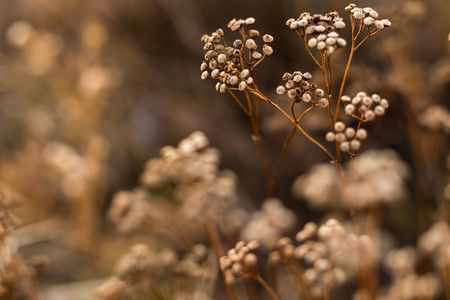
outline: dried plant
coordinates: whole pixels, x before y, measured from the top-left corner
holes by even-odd
[[[152,251],[147,245],[137,244],[118,263],[117,276],[110,278],[95,291],[98,299],[343,299],[450,299],[450,261],[448,239],[450,232],[448,222],[440,221],[418,236],[417,245],[399,246],[383,225],[383,212],[402,203],[409,195],[408,180],[412,170],[393,150],[369,150],[361,153],[361,144],[370,134],[366,124],[385,115],[390,105],[386,99],[376,93],[360,91],[350,96],[346,92],[353,59],[366,41],[392,25],[388,19],[380,18],[378,12],[368,7],[362,9],[350,3],[345,9],[350,20],[349,26],[337,12],[318,14],[303,13],[297,18],[287,20],[286,25],[297,34],[318,72],[299,70],[284,73],[281,78],[284,83],[274,89],[274,93],[264,93],[258,84],[256,67],[275,52],[272,46],[274,37],[254,29],[255,18],[230,20],[227,27],[240,36],[231,42],[225,40],[225,31],[220,29],[201,37],[205,54],[201,67],[201,79],[214,79],[217,92],[230,95],[249,120],[253,139],[262,162],[268,189],[267,197],[258,209],[251,209],[251,204],[237,189],[236,175],[232,171],[219,169],[220,151],[209,146],[209,141],[202,132],[196,131],[180,142],[176,147],[168,146],[161,149],[160,156],[147,162],[138,187],[131,191],[120,191],[114,198],[108,215],[120,231],[127,234],[142,231],[159,235],[158,242],[172,247]],[[300,216],[274,195],[275,180],[288,147],[297,131],[321,150],[332,163],[317,165],[305,174],[301,174],[293,184],[292,193],[315,210],[327,211],[322,220],[305,222],[300,231],[295,231]],[[262,143],[260,124],[262,120],[261,107],[265,102],[284,117],[291,128],[274,166],[270,168],[268,157]],[[448,110],[441,106],[431,106],[416,116],[419,123],[437,130],[448,131]],[[328,128],[321,139],[305,130],[303,125],[313,110],[326,115]],[[337,76],[332,57],[350,47],[341,77]],[[285,94],[290,100],[290,110],[284,110],[280,104]],[[350,42],[342,38],[345,29],[350,31]]]

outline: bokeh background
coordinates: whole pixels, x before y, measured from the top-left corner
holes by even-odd
[[[222,153],[222,167],[232,169],[238,175],[240,193],[256,205],[265,199],[265,183],[261,164],[252,140],[248,120],[231,98],[216,92],[213,81],[201,81],[199,68],[204,54],[200,37],[222,27],[230,41],[236,38],[225,26],[233,18],[255,17],[257,30],[274,36],[274,53],[257,70],[258,81],[262,91],[283,106],[289,106],[288,100],[274,94],[284,72],[297,70],[313,72],[314,67],[297,35],[285,26],[285,21],[303,12],[322,13],[336,10],[345,18],[346,1],[326,0],[315,1],[297,0],[270,1],[170,0],[89,1],[85,0],[17,0],[0,2],[0,181],[21,195],[22,201],[17,213],[24,225],[15,234],[18,251],[24,258],[43,254],[49,259],[47,270],[39,278],[44,299],[89,299],[95,286],[112,273],[114,262],[132,243],[146,237],[118,235],[105,216],[113,196],[118,191],[136,186],[146,161],[156,156],[163,145],[173,145],[195,130],[203,131]],[[434,104],[450,110],[450,43],[447,39],[450,29],[450,2],[440,0],[414,1],[378,1],[355,1],[359,7],[370,6],[392,21],[393,26],[367,42],[357,53],[345,93],[352,94],[362,90],[383,95],[392,103],[388,115],[368,127],[371,136],[362,148],[393,148],[411,166],[410,201],[396,210],[386,222],[405,243],[409,242],[439,214],[446,216],[448,197],[444,191],[450,174],[445,164],[449,151],[449,127],[425,123],[421,115]],[[281,169],[275,194],[306,219],[318,214],[292,199],[290,187],[294,179],[317,163],[327,161],[327,157],[298,134],[290,146]],[[261,124],[264,145],[272,165],[291,127],[278,113],[263,105]],[[304,120],[304,127],[322,142],[329,122],[321,116],[314,114]],[[338,81],[347,57],[347,48],[333,58]]]

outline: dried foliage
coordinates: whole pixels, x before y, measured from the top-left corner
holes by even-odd
[[[0,4],[1,62],[0,75],[0,153],[0,299],[190,299],[198,300],[245,299],[352,299],[357,300],[450,299],[450,109],[448,101],[450,93],[450,5],[439,0],[365,1],[349,4],[342,1],[183,1],[179,0],[83,1],[17,1]]]

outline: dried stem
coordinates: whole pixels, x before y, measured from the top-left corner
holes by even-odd
[[[259,97],[263,100],[272,105],[294,124],[299,131],[312,142],[325,152],[330,158],[333,162],[335,159],[331,153],[322,145],[309,135],[297,124],[296,120],[292,119],[288,114],[275,103],[268,98],[260,92],[257,90],[253,90],[255,89],[248,88],[249,91],[253,94]]]

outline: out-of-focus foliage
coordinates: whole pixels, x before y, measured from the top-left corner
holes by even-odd
[[[279,99],[281,105],[289,105],[274,94],[278,80],[284,72],[295,69],[312,70],[314,65],[308,58],[299,39],[286,28],[285,21],[305,11],[320,13],[336,10],[341,14],[347,2],[326,0],[320,1],[157,0],[103,1],[75,0],[19,0],[0,2],[0,181],[21,195],[21,206],[15,210],[25,226],[16,231],[14,246],[24,258],[42,254],[47,256],[49,263],[47,272],[39,278],[47,299],[82,299],[91,293],[95,285],[87,281],[109,275],[112,263],[129,247],[134,237],[116,236],[105,216],[115,192],[136,186],[146,161],[157,156],[160,148],[168,144],[173,145],[196,129],[205,132],[214,147],[221,150],[223,166],[237,173],[239,191],[259,207],[265,196],[264,177],[246,119],[230,98],[215,92],[213,85],[200,80],[199,64],[203,56],[201,35],[223,26],[231,19],[252,16],[257,20],[259,28],[275,37],[273,44],[274,52],[257,71],[261,89]],[[415,238],[415,222],[405,217],[405,211],[418,215],[419,231],[428,228],[439,212],[448,220],[448,170],[443,162],[449,154],[448,117],[450,93],[450,47],[447,37],[450,30],[450,4],[442,0],[414,1],[366,1],[357,2],[360,7],[371,6],[392,21],[393,26],[382,38],[367,42],[358,54],[348,79],[348,95],[363,90],[382,93],[391,101],[390,111],[383,121],[369,126],[373,137],[363,148],[393,148],[411,168],[410,199],[400,212],[385,222],[408,243]],[[303,220],[321,213],[292,201],[291,186],[297,176],[306,172],[316,163],[328,161],[326,157],[299,135],[292,142],[280,170],[275,194]],[[261,128],[270,163],[274,163],[283,140],[290,130],[289,124],[267,106],[262,105]],[[303,126],[323,139],[326,123],[320,116],[312,114]],[[334,59],[337,69],[347,54],[344,48]],[[24,271],[34,280],[30,261]],[[150,245],[159,241],[143,236]],[[78,283],[66,287],[62,283]]]

